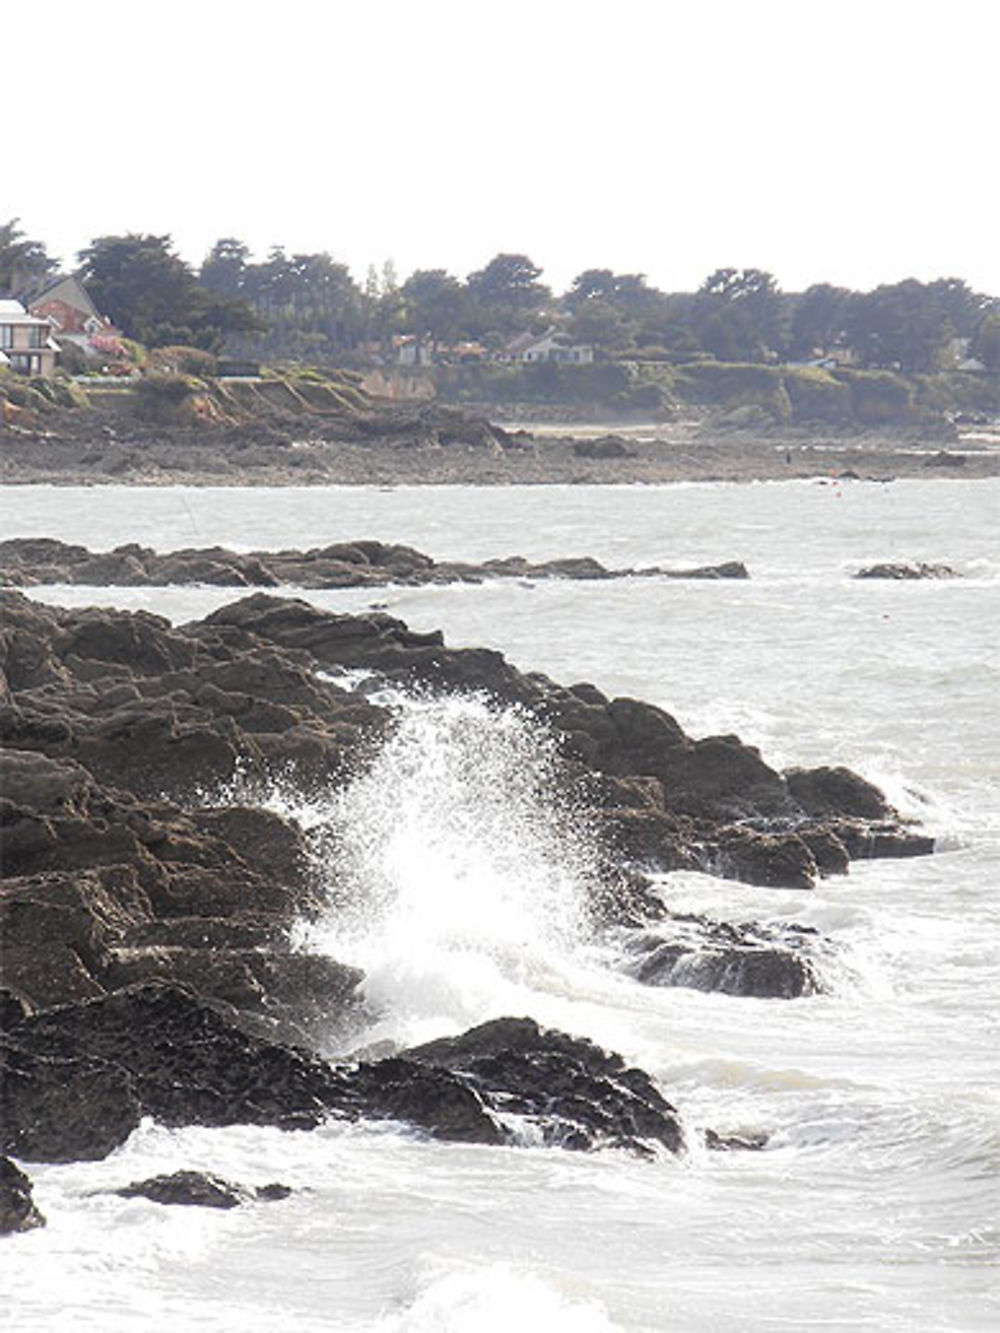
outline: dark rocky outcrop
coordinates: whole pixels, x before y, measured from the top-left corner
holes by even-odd
[[[813,770],[793,769],[786,772],[785,777],[790,794],[806,814],[813,817],[855,818],[865,820],[882,821],[888,818],[892,812],[884,796],[875,786],[844,767],[821,767]]]
[[[130,1198],[141,1197],[162,1205],[196,1206],[227,1210],[255,1201],[270,1202],[288,1198],[292,1192],[290,1187],[277,1183],[255,1188],[235,1184],[210,1173],[186,1170],[182,1170],[129,1184],[114,1191],[119,1197]]]
[[[497,1112],[534,1121],[546,1142],[577,1150],[609,1145],[647,1154],[650,1143],[657,1143],[675,1153],[683,1147],[683,1134],[675,1111],[643,1071],[627,1068],[620,1056],[605,1051],[588,1041],[541,1029],[532,1019],[503,1018],[482,1025],[456,1038],[446,1038],[406,1051],[407,1059],[432,1069],[462,1073]]]
[[[599,848],[592,906],[596,929],[636,931],[624,965],[644,983],[695,985],[741,995],[794,997],[818,990],[818,942],[801,929],[784,932],[677,917],[643,874],[650,870],[702,870],[765,886],[807,889],[819,874],[844,873],[851,857],[926,853],[932,841],[904,826],[878,790],[845,769],[776,771],[735,735],[689,738],[667,712],[636,699],[608,697],[590,683],[566,685],[519,671],[494,650],[448,648],[439,633],[417,633],[387,614],[337,615],[259,591],[182,628],[147,613],[53,608],[0,592],[0,940],[4,1150],[25,1161],[100,1158],[121,1144],[145,1115],[169,1125],[250,1123],[309,1129],[327,1116],[395,1118],[442,1139],[501,1144],[527,1137],[571,1147],[681,1145],[676,1115],[645,1075],[583,1041],[506,1019],[452,1041],[349,1065],[332,1065],[311,1052],[351,1046],[368,1023],[356,970],[291,948],[290,929],[328,909],[338,875],[335,849],[318,884],[312,845],[299,826],[260,806],[257,791],[277,779],[326,793],[361,771],[395,723],[394,711],[345,686],[347,671],[364,673],[374,685],[482,691],[527,710],[549,729],[559,751],[554,780]],[[365,560],[377,566],[383,547],[357,543]]]
[[[6,1156],[0,1156],[0,1235],[4,1235],[31,1230],[45,1225],[45,1220],[33,1202],[31,1180]]]
[[[767,1145],[771,1136],[765,1131],[753,1130],[724,1134],[709,1129],[704,1132],[705,1146],[711,1151],[762,1151]]]
[[[825,947],[814,929],[795,925],[737,924],[713,921],[701,915],[668,913],[653,929],[635,931],[624,939],[625,970],[643,984],[658,986],[678,986],[745,997],[790,999],[816,994],[823,990],[816,965],[816,951]]]
[[[940,563],[910,562],[891,562],[877,564],[860,569],[853,577],[860,579],[915,580],[924,579],[938,579],[958,577],[956,571],[950,566]]]
[[[574,457],[590,459],[617,459],[633,457],[635,453],[621,436],[610,434],[596,438],[575,440],[572,446]]]
[[[746,566],[736,561],[689,569],[672,570],[658,566],[620,569],[608,568],[589,556],[531,562],[518,555],[479,562],[438,561],[407,546],[368,540],[348,541],[301,551],[238,553],[220,547],[181,549],[163,554],[133,543],[100,554],[49,538],[19,538],[0,542],[0,584],[21,587],[47,582],[92,586],[150,586],[202,584],[240,588],[265,588],[286,585],[308,588],[366,587],[483,582],[497,579],[544,580],[551,579],[602,580],[636,576],[682,578],[749,578]]]
[[[25,1019],[4,1037],[4,1149],[26,1160],[66,1160],[104,1156],[123,1142],[144,1114],[170,1126],[252,1124],[312,1129],[337,1102],[338,1076],[322,1061],[303,1050],[263,1040],[246,1032],[216,1005],[171,985],[147,985],[126,989],[82,1004],[50,1009]]]
[[[143,986],[79,1005],[53,1009],[19,1021],[2,1039],[4,1090],[1,1149],[25,1160],[62,1161],[105,1156],[123,1143],[144,1114],[168,1125],[276,1125],[286,1129],[309,1129],[328,1116],[400,1120],[443,1140],[504,1145],[518,1140],[517,1120],[530,1122],[543,1142],[574,1148],[613,1146],[647,1154],[653,1142],[678,1152],[683,1142],[675,1113],[647,1076],[589,1042],[539,1028],[532,1020],[500,1019],[457,1038],[436,1042],[379,1061],[334,1066],[303,1050],[264,1041],[245,1032],[212,1005],[172,986]]]

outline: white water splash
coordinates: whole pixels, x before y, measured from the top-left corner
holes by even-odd
[[[555,742],[542,726],[523,711],[476,696],[396,699],[398,726],[368,769],[311,815],[312,833],[320,874],[328,873],[331,908],[327,921],[309,930],[304,943],[363,968],[367,1001],[386,1019],[373,1036],[416,1039],[524,1007],[524,988],[561,988],[557,980],[588,933],[587,899],[594,868],[586,834],[568,799],[561,797]]]
[[[410,1307],[381,1318],[372,1333],[508,1333],[513,1329],[545,1328],[553,1333],[614,1333],[621,1326],[612,1322],[599,1304],[590,1300],[581,1301],[545,1282],[541,1277],[503,1262],[469,1267],[433,1278]]]

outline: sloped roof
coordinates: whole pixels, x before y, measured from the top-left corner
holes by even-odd
[[[32,293],[30,299],[30,304],[34,306],[46,300],[62,300],[67,304],[96,318],[100,318],[100,313],[79,278],[71,274],[63,274],[48,280],[45,285]]]
[[[49,321],[33,316],[27,312],[21,302],[13,299],[0,299],[0,323],[8,325],[14,324],[49,327]]]
[[[518,334],[509,340],[505,346],[505,351],[512,353],[517,353],[525,351],[536,345],[558,336],[559,332],[553,325],[540,334],[526,332]]]

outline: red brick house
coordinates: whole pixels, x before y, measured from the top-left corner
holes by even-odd
[[[29,310],[32,315],[49,321],[61,344],[75,343],[87,357],[102,359],[124,355],[120,332],[107,317],[100,314],[80,280],[73,275],[56,277],[30,300]]]

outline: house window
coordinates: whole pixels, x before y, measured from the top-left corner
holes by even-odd
[[[14,344],[13,340],[14,330],[12,325],[0,325],[0,348],[11,348]]]

